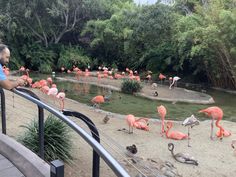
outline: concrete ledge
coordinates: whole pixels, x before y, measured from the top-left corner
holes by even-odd
[[[24,176],[29,177],[50,177],[50,166],[44,161],[31,151],[13,139],[7,136],[0,133],[0,153],[13,163]]]

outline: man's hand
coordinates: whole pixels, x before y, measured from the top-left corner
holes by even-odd
[[[26,81],[20,78],[18,78],[17,81],[18,86],[24,86],[25,82]]]

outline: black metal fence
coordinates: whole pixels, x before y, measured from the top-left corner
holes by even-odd
[[[104,149],[100,142],[99,134],[93,122],[89,118],[82,114],[78,112],[74,111],[65,110],[61,112],[44,103],[40,100],[38,96],[29,90],[21,88],[11,90],[16,94],[30,101],[38,106],[38,111],[39,133],[39,148],[40,146],[39,156],[44,160],[44,109],[48,111],[60,119],[64,122],[70,127],[90,145],[93,149],[93,160],[92,177],[99,177],[100,175],[99,171],[100,167],[100,156],[104,160],[106,164],[110,167],[117,176],[128,177],[129,175],[117,161]],[[5,95],[3,89],[0,89],[1,101],[1,107],[2,129],[2,133],[6,135],[6,112]],[[75,123],[66,116],[73,116],[78,118],[82,120],[86,123],[90,130],[92,134],[92,136],[88,134],[88,133]]]

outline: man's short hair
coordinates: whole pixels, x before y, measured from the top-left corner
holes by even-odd
[[[3,44],[0,44],[0,53],[2,53],[4,49],[8,48],[8,46]]]

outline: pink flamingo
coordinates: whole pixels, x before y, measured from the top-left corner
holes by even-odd
[[[139,82],[141,81],[140,78],[140,76],[135,76],[135,78],[134,79]]]
[[[57,85],[56,84],[52,84],[51,88],[52,87],[53,88],[57,88]]]
[[[163,80],[167,77],[161,73],[159,74],[159,78],[161,81],[161,85],[163,82]]]
[[[43,93],[47,94],[50,88],[46,85],[46,86],[41,87],[41,89],[40,89]]]
[[[77,80],[80,80],[80,76],[82,76],[82,72],[83,73],[79,68],[76,72],[76,76]]]
[[[73,66],[73,70],[74,72],[78,72],[80,69],[77,67]]]
[[[88,69],[86,69],[85,72],[85,76],[86,78],[90,76],[90,73]]]
[[[123,75],[119,74],[116,73],[114,77],[116,78],[114,79],[121,79],[123,77],[121,76]]]
[[[35,82],[33,85],[32,83],[32,88],[41,88],[41,85],[39,81]],[[23,74],[23,76],[24,76],[24,75]]]
[[[181,132],[176,131],[172,131],[169,135],[169,130],[173,127],[173,123],[169,121],[167,123],[166,137],[170,139],[178,140],[182,140],[188,138],[188,135],[185,134]]]
[[[108,76],[108,69],[104,69],[103,74],[104,78],[107,78]]]
[[[167,112],[165,107],[162,105],[158,107],[157,108],[158,114],[160,115],[162,123],[161,121],[162,124],[161,127],[161,134],[163,135],[164,132],[165,134],[164,123],[165,117]]]
[[[216,123],[216,127],[220,128],[219,129],[219,130],[216,134],[217,137],[221,139],[223,138],[223,136],[227,137],[231,135],[231,133],[230,132],[225,130],[221,125],[219,125],[220,120],[222,120],[223,116],[223,110],[220,108],[216,106],[212,106],[214,107],[209,107],[205,109],[199,111],[199,113],[205,113],[207,116],[212,117],[211,127],[211,131],[210,138],[213,139],[213,132],[214,124],[214,120],[217,119]]]
[[[135,128],[147,131],[149,131],[149,127],[148,124],[149,126],[148,122],[148,118],[140,118],[136,120],[135,119],[134,126]]]
[[[101,72],[97,72],[97,75],[98,83],[100,83],[102,77],[100,73]]]
[[[21,66],[19,70],[19,71],[24,72],[25,71],[25,67],[23,66]]]
[[[64,105],[65,93],[64,92],[60,92],[56,95],[57,96],[55,97],[59,99],[60,109],[63,110],[64,109]]]
[[[47,81],[43,79],[39,81],[39,82],[41,86],[42,87],[47,85]]]
[[[100,106],[100,104],[105,102],[104,96],[102,95],[97,95],[99,96],[95,96],[91,101],[93,104],[94,102],[94,106],[98,105],[99,108]]]
[[[135,119],[134,115],[130,114],[126,116],[126,120],[128,124],[129,128],[129,134],[133,133],[133,128],[135,124]],[[130,131],[131,128],[132,131]]]
[[[48,85],[52,85],[53,81],[51,77],[48,77],[47,79]]]
[[[55,99],[58,93],[58,89],[55,87],[53,87],[49,89],[47,95],[51,96],[49,95],[51,95],[53,100],[54,100],[54,104],[55,102],[54,97]]]

